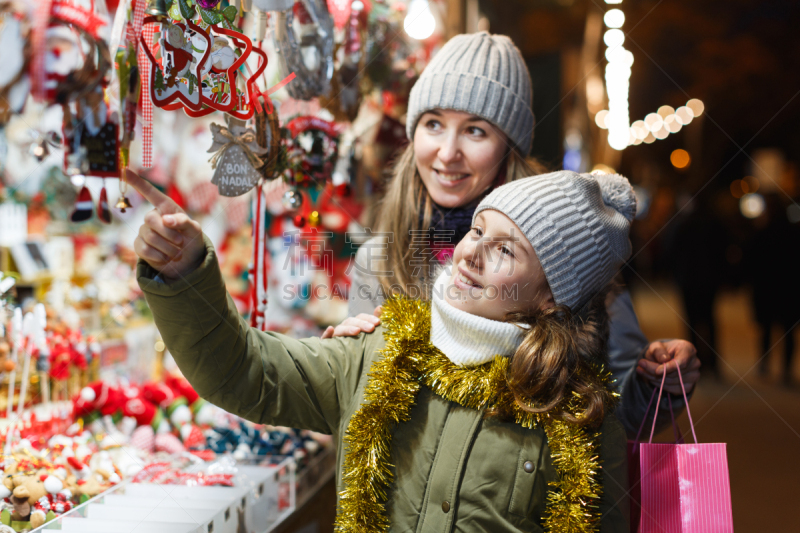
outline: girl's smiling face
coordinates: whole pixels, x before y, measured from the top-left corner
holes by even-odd
[[[436,109],[422,114],[414,132],[414,150],[416,166],[421,179],[434,202],[443,207],[453,208],[466,205],[477,198],[490,186],[500,170],[504,159],[509,149],[505,135],[489,122],[465,112],[441,109]]]
[[[471,230],[455,248],[450,282],[445,288],[444,298],[451,305],[468,313],[494,320],[502,321],[507,314],[514,312],[528,312],[554,305],[553,297],[543,270],[533,248],[521,230],[507,217],[498,211],[487,209],[479,213]]]

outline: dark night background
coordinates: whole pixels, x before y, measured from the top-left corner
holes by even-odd
[[[765,146],[782,148],[790,159],[800,151],[800,102],[796,98],[800,89],[800,40],[796,34],[800,25],[800,3],[772,0],[755,1],[735,0],[626,0],[618,6],[610,6],[600,1],[566,0],[557,1],[515,0],[493,1],[483,0],[480,5],[490,22],[491,32],[509,34],[529,60],[534,80],[534,103],[538,117],[549,115],[537,125],[534,154],[548,161],[557,160],[560,144],[552,141],[557,121],[548,124],[552,109],[570,88],[553,85],[552,80],[559,80],[558,57],[565,47],[581,47],[586,16],[589,10],[603,11],[608,7],[621,7],[625,13],[626,48],[635,55],[629,98],[631,121],[641,118],[665,104],[678,107],[690,98],[700,98],[706,105],[706,122],[703,133],[705,174],[713,175],[731,158],[728,175],[740,177],[746,156],[736,157],[737,149],[747,144],[747,150]],[[624,164],[641,157],[667,159],[670,152],[682,143],[682,132],[663,141],[626,149]],[[598,59],[598,70],[605,64]]]
[[[690,405],[701,442],[727,442],[735,530],[753,532],[799,530],[795,501],[800,450],[800,368],[784,355],[796,352],[795,336],[800,317],[800,52],[800,2],[773,0],[624,0],[617,6],[598,0],[480,0],[480,11],[488,19],[490,32],[510,35],[525,56],[534,82],[534,112],[537,118],[532,155],[554,170],[562,168],[565,132],[571,119],[582,114],[584,136],[593,165],[601,161],[606,142],[592,122],[587,127],[584,73],[578,64],[590,15],[619,7],[625,14],[625,48],[634,54],[629,94],[631,124],[666,104],[676,108],[695,97],[705,104],[704,115],[662,141],[627,147],[613,167],[650,196],[649,209],[632,227],[633,256],[623,273],[644,332],[650,339],[682,337],[694,342],[705,371]],[[765,208],[759,216],[744,217],[735,188],[737,180],[756,174]],[[757,154],[762,149],[777,149],[784,160],[781,170],[772,172]],[[681,147],[693,158],[689,168],[679,172],[670,162],[670,154]],[[593,72],[604,78],[604,45],[600,42]],[[680,419],[682,429],[689,431],[685,413]],[[667,431],[660,436],[662,443],[673,438]]]

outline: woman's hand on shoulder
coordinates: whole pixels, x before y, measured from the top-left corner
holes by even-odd
[[[671,394],[681,396],[682,392],[679,378],[676,368],[680,367],[681,377],[687,393],[693,390],[700,376],[700,362],[697,356],[695,347],[687,341],[678,339],[652,342],[648,347],[643,358],[638,361],[637,370],[640,377],[655,387],[660,387],[663,375],[666,371],[664,389]]]
[[[354,317],[350,317],[346,319],[340,324],[336,326],[330,326],[325,330],[321,336],[322,339],[327,339],[339,336],[356,336],[362,332],[372,332],[380,323],[380,314],[383,307],[379,306],[375,308],[373,315],[362,313]]]
[[[170,198],[162,193],[147,181],[127,169],[127,182],[154,205],[154,209],[145,215],[144,221],[134,242],[134,250],[139,257],[160,273],[161,277],[168,283],[181,279],[199,267],[205,256],[205,247],[202,230],[198,222],[192,219]]]

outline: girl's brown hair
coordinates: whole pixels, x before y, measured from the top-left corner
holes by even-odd
[[[507,382],[518,406],[531,413],[550,413],[552,417],[580,425],[597,426],[601,423],[607,410],[613,403],[613,398],[599,370],[607,363],[607,344],[609,328],[609,320],[605,300],[610,289],[605,289],[596,295],[576,313],[572,313],[566,306],[558,306],[525,314],[519,313],[507,315],[506,320],[527,325],[529,329],[523,341],[511,359],[507,374]],[[579,407],[578,415],[572,413],[564,407],[576,394]],[[496,410],[488,414],[507,418],[512,414]]]
[[[410,296],[428,298],[428,290],[435,265],[431,263],[431,254],[425,253],[413,239],[414,235],[427,234],[431,224],[433,202],[417,171],[412,140],[395,161],[386,192],[376,211],[376,222],[373,226],[383,244],[383,259],[376,258],[374,270],[387,297],[399,292]],[[509,149],[501,164],[494,187],[510,181],[541,173],[535,162],[525,160],[515,149]]]

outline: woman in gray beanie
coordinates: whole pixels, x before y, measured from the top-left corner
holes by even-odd
[[[400,292],[411,296],[428,295],[436,266],[452,254],[453,246],[469,231],[476,205],[486,194],[501,184],[536,174],[525,159],[531,148],[534,125],[531,78],[522,55],[508,37],[483,32],[454,36],[434,57],[411,90],[405,129],[410,142],[398,159],[380,208],[374,237],[361,246],[351,271],[350,318],[335,328],[328,328],[322,337],[356,335],[362,331],[372,331],[379,321],[373,314],[388,295]],[[674,394],[673,408],[683,407],[675,365],[679,363],[689,391],[699,378],[699,365],[693,345],[682,340],[648,342],[640,328],[627,290],[609,297],[608,308],[611,321],[609,347],[610,367],[622,397],[618,415],[629,433],[635,434],[644,417],[653,386],[660,383],[663,372],[667,371],[666,388]],[[668,405],[659,412],[659,423],[669,422]]]

